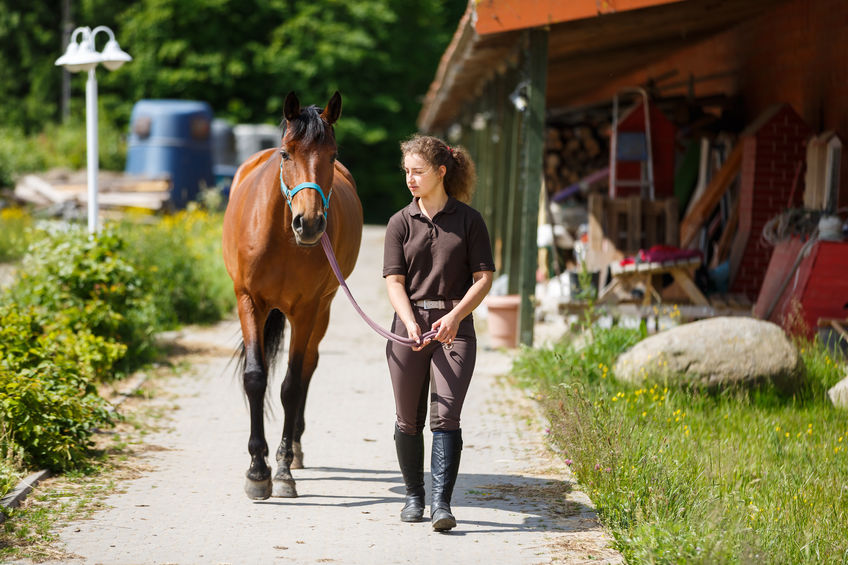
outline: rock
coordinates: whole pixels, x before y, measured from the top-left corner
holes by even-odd
[[[734,385],[748,386],[771,381],[784,392],[793,392],[804,379],[804,366],[799,354],[782,329],[771,322],[742,317],[716,317],[687,324],[661,332],[642,341],[619,357],[613,369],[617,379],[638,383],[648,378],[674,383],[711,387]]]
[[[848,409],[848,375],[828,391],[828,395],[834,406],[841,408]]]

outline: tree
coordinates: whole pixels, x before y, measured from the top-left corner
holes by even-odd
[[[112,120],[125,131],[133,104],[141,98],[179,98],[209,101],[216,116],[239,122],[279,124],[287,92],[296,91],[303,103],[323,105],[336,89],[344,98],[343,117],[336,127],[340,158],[355,175],[368,222],[380,222],[410,199],[399,173],[399,141],[413,134],[421,100],[465,6],[464,0],[324,0],[308,2],[289,0],[143,0],[121,3],[110,0],[81,0],[72,11],[76,25],[108,25],[114,30],[121,45],[134,59],[116,72],[99,72],[101,120]],[[52,65],[60,54],[61,32],[54,10],[40,6],[3,12],[4,4],[15,4],[15,0],[0,0],[0,94],[8,93],[16,103],[43,111],[28,113],[28,127],[58,120],[60,71]],[[25,66],[32,67],[32,84],[46,83],[41,92],[23,88],[1,90],[13,73]],[[26,66],[8,46],[16,42],[35,52]],[[23,29],[4,34],[4,20],[29,18]],[[74,77],[72,101],[83,103],[84,77]],[[36,43],[32,27],[42,30]],[[7,119],[0,116],[0,125],[7,125]],[[14,63],[7,72],[6,62]]]

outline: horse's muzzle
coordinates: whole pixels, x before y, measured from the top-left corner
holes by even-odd
[[[326,228],[326,218],[322,215],[318,215],[312,218],[308,219],[301,214],[294,215],[291,225],[298,245],[311,247],[317,245]]]

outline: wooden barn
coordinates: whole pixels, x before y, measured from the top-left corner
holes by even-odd
[[[789,283],[780,288],[805,241],[819,238],[818,222],[830,222],[828,244],[816,246],[816,261],[798,261],[806,281],[816,280],[815,268],[839,280],[848,280],[848,245],[833,222],[845,221],[848,202],[848,157],[841,144],[848,136],[848,3],[838,0],[471,0],[428,90],[418,120],[419,129],[467,146],[477,161],[479,181],[474,204],[484,215],[492,235],[498,273],[508,275],[508,293],[521,295],[519,341],[533,343],[534,295],[538,278],[550,272],[551,260],[559,270],[579,265],[599,273],[602,290],[617,282],[643,282],[639,301],[700,301],[694,282],[713,304],[737,298],[752,312],[764,285],[769,291],[770,314],[785,310],[791,292],[803,311],[806,293]],[[557,250],[540,256],[539,224],[549,222],[555,208],[567,218],[564,239],[575,243],[560,261]],[[848,297],[839,285],[829,298],[818,295],[802,317],[810,327],[819,319],[848,319]],[[692,269],[669,266],[676,249]],[[782,264],[769,267],[776,247]],[[648,273],[643,277],[626,277],[633,270]],[[626,284],[605,294],[614,298]]]

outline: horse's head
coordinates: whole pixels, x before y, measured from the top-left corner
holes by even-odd
[[[332,192],[337,147],[332,126],[340,116],[342,103],[340,94],[336,92],[323,110],[315,106],[301,108],[297,96],[292,92],[287,95],[284,109],[285,127],[280,151],[281,155],[280,175],[282,191],[292,211],[291,227],[298,245],[313,246],[317,244],[326,228],[326,218]]]

